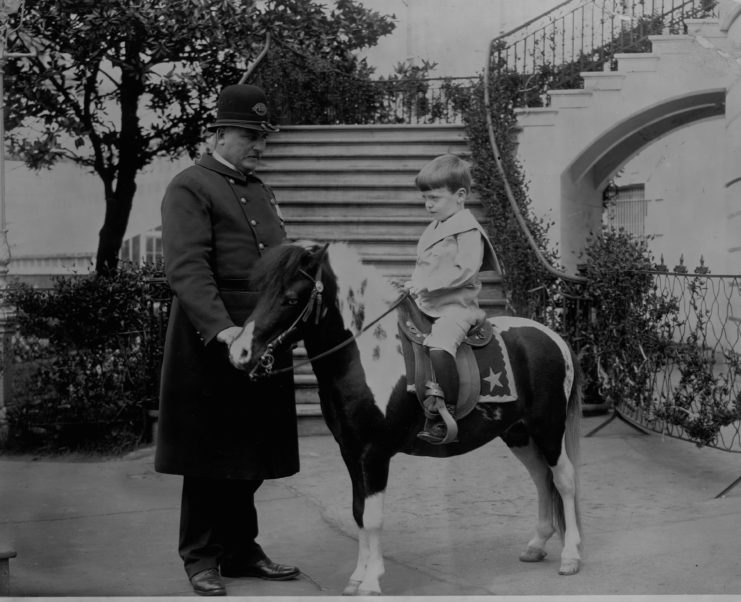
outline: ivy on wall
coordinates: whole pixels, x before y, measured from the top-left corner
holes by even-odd
[[[516,314],[534,316],[565,335],[577,352],[585,375],[586,402],[610,404],[646,427],[703,445],[721,446],[722,430],[730,427],[740,435],[741,393],[736,381],[740,360],[734,349],[725,349],[721,362],[706,342],[713,317],[703,300],[703,279],[708,271],[704,266],[688,286],[692,316],[680,311],[678,291],[659,288],[656,278],[656,266],[645,241],[619,229],[604,227],[601,232],[591,233],[581,258],[580,275],[584,281],[556,277],[540,263],[516,220],[495,161],[488,135],[482,80],[470,92],[450,91],[462,113],[472,155],[475,189],[487,210],[488,230],[505,269],[504,286]],[[522,77],[500,66],[490,90],[494,135],[515,201],[541,254],[556,268],[559,254],[549,247],[548,231],[551,224],[533,213],[524,171],[517,160],[515,106],[521,93]],[[692,321],[690,333],[686,334],[690,317]],[[669,386],[662,380],[678,382]]]

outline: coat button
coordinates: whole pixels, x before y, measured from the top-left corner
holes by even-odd
[[[231,184],[235,184],[235,180],[231,178],[229,178],[228,181]]]
[[[251,218],[250,223],[252,226],[256,226],[257,225],[257,221],[253,219],[252,220]]]
[[[243,197],[242,198],[241,196],[240,201],[242,204],[246,204],[247,200]]]
[[[258,246],[259,249],[262,250],[266,247],[265,246],[263,243],[259,243]]]

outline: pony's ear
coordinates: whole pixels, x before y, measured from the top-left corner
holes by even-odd
[[[313,254],[320,250],[322,246],[321,244],[315,241],[306,239],[301,239],[303,240],[298,240],[292,243],[294,245],[300,247]]]
[[[322,262],[326,256],[328,251],[329,243],[321,244],[317,244],[309,250],[311,254],[312,258],[312,262],[318,264]]]

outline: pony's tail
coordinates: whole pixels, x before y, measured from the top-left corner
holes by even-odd
[[[570,348],[571,360],[574,371],[574,378],[570,394],[567,403],[567,409],[564,438],[564,446],[566,455],[574,468],[574,503],[578,531],[582,533],[579,499],[579,486],[578,469],[580,458],[580,448],[581,430],[583,377],[579,362],[574,352]],[[551,491],[552,514],[558,534],[562,539],[565,532],[565,518],[562,498],[556,487],[551,473],[549,483]]]

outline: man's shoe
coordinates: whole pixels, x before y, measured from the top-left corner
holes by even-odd
[[[216,568],[210,568],[205,570],[201,571],[190,577],[191,584],[195,593],[205,596],[225,596],[227,591]]]
[[[237,566],[221,565],[221,575],[225,577],[239,578],[240,577],[253,577],[267,580],[280,581],[295,579],[300,574],[300,570],[296,567],[275,563],[267,557],[249,565],[239,565]]]

